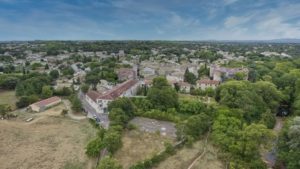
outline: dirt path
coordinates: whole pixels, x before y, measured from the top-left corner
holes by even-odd
[[[86,119],[86,116],[81,116],[75,115],[71,107],[71,104],[69,100],[62,100],[62,101],[64,104],[68,111],[68,115],[71,119],[76,120],[81,120]]]
[[[196,157],[194,161],[193,159],[193,161],[189,166],[187,169],[192,169],[192,168],[196,163],[198,160],[199,160],[203,157],[207,150],[207,144],[210,132],[211,131],[209,131],[206,137],[206,138],[203,151],[202,152],[197,158]]]

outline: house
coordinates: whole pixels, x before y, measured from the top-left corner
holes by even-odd
[[[207,79],[201,79],[203,80],[198,80],[196,83],[196,87],[202,89],[200,90],[204,90],[210,87],[214,89],[216,89],[216,88],[220,83],[220,81],[213,80]]]
[[[60,103],[61,103],[62,100],[60,100],[62,99],[56,96],[43,100],[40,101],[32,104],[30,105],[29,106],[30,109],[35,112],[41,112],[47,109]]]
[[[182,82],[178,82],[173,85],[178,85],[180,90],[180,92],[186,93],[190,93],[190,92],[192,85],[186,82],[180,81]]]
[[[218,65],[214,65],[214,64],[210,66],[210,77],[214,80],[218,81],[222,81],[227,78],[234,78],[235,74],[239,72],[240,73],[244,73],[245,75],[244,80],[246,80],[248,79],[248,75],[249,71],[247,68],[240,67],[242,68],[231,68],[221,67]]]
[[[138,85],[139,85],[138,80],[132,79],[124,82],[119,85],[108,91],[103,93],[99,93],[95,91],[89,91],[86,95],[86,99],[89,104],[98,112],[96,113],[108,113],[108,104],[119,97],[130,97],[135,95],[137,91]]]

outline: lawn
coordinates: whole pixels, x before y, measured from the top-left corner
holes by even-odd
[[[193,147],[189,148],[185,147],[181,149],[174,155],[168,158],[164,161],[159,164],[155,169],[163,169],[167,168],[178,169],[185,169],[189,167],[189,166],[196,157],[203,151],[204,145],[204,141],[201,140],[194,143]],[[217,157],[217,150],[212,145],[208,143],[206,152],[202,158],[196,162],[192,169],[222,169],[224,168],[222,163]]]
[[[0,90],[0,104],[6,104],[10,105],[13,110],[17,109],[16,108],[16,105],[15,104],[17,101],[18,100],[16,96],[15,95],[15,91],[10,91]]]
[[[123,169],[127,169],[132,165],[139,161],[149,158],[156,153],[157,153],[164,149],[164,144],[166,141],[173,142],[170,138],[162,136],[158,133],[148,133],[137,130],[133,130],[131,131],[126,131],[122,139],[123,143],[123,147],[118,151],[115,153],[114,158],[125,168]]]

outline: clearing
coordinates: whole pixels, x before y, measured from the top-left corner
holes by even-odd
[[[15,104],[17,101],[18,100],[16,96],[15,95],[15,91],[0,90],[0,104],[7,104],[11,106],[12,110],[15,110],[16,109],[16,105]]]
[[[125,168],[123,169],[127,169],[132,165],[140,161],[148,158],[164,149],[164,143],[167,142],[174,143],[174,140],[169,137],[165,136],[162,136],[158,133],[149,133],[141,131],[140,132],[137,128],[136,130],[126,131],[124,134],[122,139],[123,143],[123,147],[119,150],[118,150],[114,156],[114,158]]]
[[[205,144],[203,139],[199,141],[195,142],[191,148],[185,147],[177,151],[175,155],[171,156],[164,161],[159,164],[155,169],[164,169],[168,168],[177,169],[187,169],[192,162],[198,157],[200,153],[202,153]],[[223,163],[218,159],[217,155],[217,151],[215,147],[213,147],[208,141],[206,152],[201,159],[197,160],[195,164],[192,168],[193,169],[223,169]]]
[[[72,166],[72,168],[78,166],[82,168],[90,168],[94,167],[94,162],[88,159],[88,158],[85,154],[85,147],[88,141],[96,135],[96,130],[89,124],[88,120],[77,121],[60,115],[61,110],[65,108],[63,103],[44,112],[38,113],[34,113],[20,112],[18,118],[11,120],[4,120],[0,121],[0,145],[5,145],[0,147],[0,160],[1,168],[9,169],[13,169],[17,168],[22,169],[28,168],[33,169],[58,169]],[[25,122],[25,120],[31,117],[35,119],[29,123]]]

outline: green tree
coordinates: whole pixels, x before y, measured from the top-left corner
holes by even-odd
[[[198,138],[206,132],[207,132],[209,128],[211,123],[210,118],[210,117],[203,113],[202,114],[191,116],[188,118],[185,126],[185,131],[186,135],[192,136],[194,138]]]
[[[20,97],[19,101],[16,102],[16,106],[19,108],[23,108],[39,100],[39,97],[36,95],[31,95],[29,96],[24,96]]]
[[[47,63],[45,66],[46,71],[47,70],[49,69],[49,65]]]
[[[166,111],[167,109],[172,108],[177,108],[178,106],[178,95],[176,91],[170,86],[165,78],[160,77],[153,79],[153,85],[149,90],[147,94],[147,99],[150,100],[150,101],[155,108]]]
[[[109,116],[111,126],[112,125],[118,125],[125,126],[128,122],[130,118],[129,117],[122,109],[118,108],[114,108],[110,111]]]
[[[189,72],[188,68],[187,68],[184,75],[184,81],[187,82],[191,84],[195,84],[197,79],[195,75],[193,73]]]
[[[234,75],[234,79],[237,80],[244,80],[246,76],[246,74],[242,72],[238,72]]]
[[[41,97],[44,98],[48,98],[52,96],[53,94],[53,92],[50,86],[43,86],[42,89]]]
[[[51,70],[49,74],[52,79],[56,79],[59,78],[59,74],[58,70]]]
[[[82,105],[80,100],[77,96],[76,98],[76,95],[71,95],[69,100],[70,100],[72,105],[72,109],[77,112],[80,112],[82,108]]]
[[[118,149],[122,147],[121,134],[119,132],[111,130],[112,131],[108,131],[104,136],[103,141],[109,152],[113,153],[117,151]]]
[[[275,112],[279,106],[279,103],[282,101],[283,97],[283,96],[280,91],[276,88],[275,84],[274,84],[270,82],[262,81],[261,81],[254,83],[254,86],[253,86],[257,94],[261,96],[268,107]]]
[[[81,90],[83,93],[87,93],[89,89],[89,85],[88,84],[84,84],[81,86]]]
[[[280,134],[278,144],[278,153],[279,159],[283,161],[286,165],[287,169],[296,169],[300,168],[299,158],[300,154],[300,117],[296,116],[285,125]]]
[[[101,150],[105,147],[104,144],[100,138],[96,138],[96,139],[91,140],[88,144],[86,148],[86,154],[90,157],[97,157],[100,153]]]
[[[19,78],[11,76],[8,76],[8,77],[4,79],[2,83],[0,85],[2,88],[10,90],[12,89],[16,89],[15,88],[19,81]]]
[[[124,97],[120,97],[122,98],[118,98],[109,104],[108,109],[110,111],[115,108],[118,108],[122,110],[130,120],[134,115],[135,110],[136,112],[136,108],[132,101],[128,98]]]

